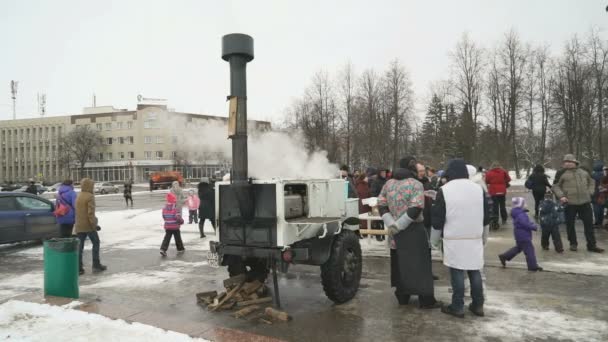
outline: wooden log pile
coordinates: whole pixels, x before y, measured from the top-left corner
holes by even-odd
[[[224,280],[224,285],[225,291],[220,292],[216,291],[201,292],[196,294],[198,304],[205,307],[212,312],[223,310],[236,310],[233,315],[235,318],[251,320],[266,324],[271,324],[275,321],[288,321],[292,318],[285,312],[276,310],[271,307],[266,307],[263,309],[264,304],[269,304],[273,301],[265,284],[257,280],[251,281],[247,281],[246,276],[242,274]]]

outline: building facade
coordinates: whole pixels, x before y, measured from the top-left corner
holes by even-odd
[[[33,178],[39,181],[56,182],[68,178],[77,180],[82,177],[89,177],[97,181],[121,182],[131,179],[137,182],[147,182],[149,173],[157,171],[180,170],[185,178],[196,179],[213,176],[217,171],[224,172],[230,169],[230,160],[226,154],[227,118],[207,115],[175,112],[163,105],[153,104],[139,104],[135,111],[116,109],[112,107],[99,107],[85,108],[84,114],[0,121],[0,182],[23,181]],[[88,126],[90,130],[98,131],[103,138],[103,144],[95,149],[94,155],[81,171],[78,162],[61,163],[59,157],[61,150],[60,139],[78,126]],[[262,131],[270,129],[270,123],[262,121],[248,121],[249,131]]]

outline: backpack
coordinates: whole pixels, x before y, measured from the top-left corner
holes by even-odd
[[[533,180],[532,180],[530,176],[526,181],[524,185],[526,189],[532,190],[534,186],[535,185]]]

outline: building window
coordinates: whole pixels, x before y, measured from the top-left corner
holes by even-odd
[[[132,136],[128,136],[130,137],[127,137],[128,144],[132,145],[133,143],[134,145],[134,137]]]
[[[111,122],[109,123],[105,123],[105,130],[111,130],[112,128],[112,124]]]
[[[127,124],[127,129],[132,129],[132,123],[133,125],[132,121],[128,121]]]
[[[108,152],[107,155],[107,160],[111,160],[113,159],[113,155],[112,152]]]
[[[98,131],[102,131],[103,127],[102,123],[98,123],[96,124],[96,128]]]
[[[123,123],[121,122],[116,122],[116,129],[121,130],[123,127]]]
[[[161,136],[156,136],[156,143],[158,144],[162,144],[163,142],[163,137]]]
[[[128,152],[129,159],[134,159],[135,157],[135,153],[133,152]]]
[[[171,156],[173,160],[177,159],[177,151],[172,151]]]
[[[120,159],[125,159],[125,153],[123,152],[119,152],[119,155]]]
[[[112,145],[113,139],[114,138],[108,137],[110,138],[106,138],[106,144],[108,145]]]
[[[103,153],[98,153],[98,158],[100,161],[103,160]]]
[[[171,140],[173,144],[177,144],[178,142],[178,138],[177,136],[173,136],[172,135]]]
[[[125,142],[125,138],[123,137],[119,137],[118,140],[119,140],[119,144],[124,144]]]
[[[152,159],[152,152],[150,151],[145,151],[144,154],[145,159],[148,160]]]
[[[156,158],[158,159],[162,159],[163,157],[163,152],[161,151],[156,151]]]
[[[152,137],[150,136],[145,136],[144,139],[144,143],[147,144],[151,144],[152,142]]]

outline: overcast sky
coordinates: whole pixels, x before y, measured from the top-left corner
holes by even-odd
[[[549,43],[556,52],[573,33],[586,34],[593,25],[605,30],[601,34],[608,39],[608,14],[605,10],[608,0],[489,1],[447,1],[316,1],[178,1],[85,1],[77,0],[29,1],[5,0],[0,2],[0,120],[11,119],[10,80],[19,80],[17,111],[20,118],[37,116],[36,93],[47,93],[47,115],[74,114],[91,105],[93,92],[97,95],[97,104],[132,109],[136,106],[138,96],[168,99],[170,107],[183,111],[225,116],[227,112],[225,98],[229,91],[228,64],[221,59],[221,35],[235,32],[247,33],[255,39],[255,59],[248,66],[248,104],[250,118],[278,120],[295,97],[300,96],[315,72],[321,69],[334,73],[350,59],[358,72],[370,67],[383,71],[391,60],[398,58],[410,71],[417,99],[427,99],[430,82],[446,77],[449,61],[448,52],[466,30],[482,46],[493,47],[510,28],[515,28],[523,39],[532,43]]]

